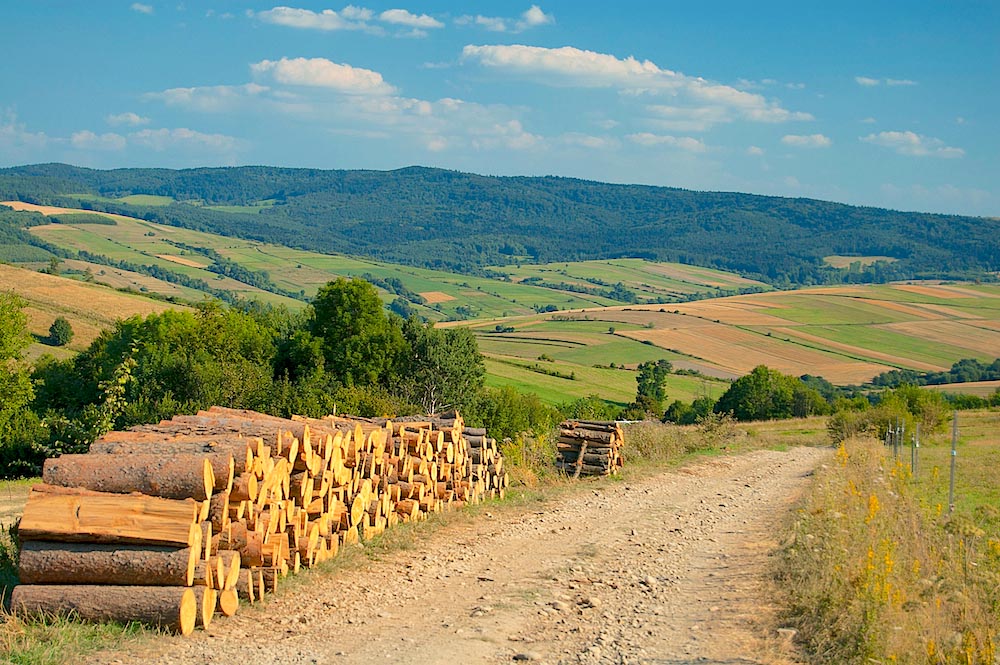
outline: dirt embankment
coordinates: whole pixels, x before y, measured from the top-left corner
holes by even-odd
[[[445,526],[413,549],[394,552],[381,561],[329,576],[315,576],[262,607],[253,607],[188,638],[155,638],[132,648],[131,653],[105,652],[90,657],[89,663],[237,663],[241,665],[319,663],[349,664],[386,663],[507,663],[521,660],[548,663],[769,663],[793,661],[786,644],[773,635],[773,603],[766,571],[768,554],[777,546],[775,527],[808,481],[807,475],[830,453],[823,449],[797,448],[787,452],[764,451],[707,460],[682,469],[631,482],[611,482],[572,491],[532,508],[498,510],[477,520]]]

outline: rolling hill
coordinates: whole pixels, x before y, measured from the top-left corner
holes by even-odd
[[[1000,269],[1000,220],[902,212],[817,201],[720,192],[696,192],[672,188],[609,184],[554,177],[492,177],[419,167],[389,171],[333,171],[268,167],[91,170],[58,163],[0,169],[0,199],[88,208],[136,216],[152,222],[324,252],[336,252],[417,266],[481,274],[491,265],[641,258],[723,269],[780,286],[958,276],[986,277]],[[882,260],[839,269],[823,260],[827,257],[886,257]]]
[[[752,290],[766,290],[768,285],[716,270],[631,259],[535,266],[496,266],[485,276],[466,275],[345,256],[318,253],[164,225],[123,215],[8,201],[2,204],[19,211],[11,221],[28,225],[31,236],[72,257],[64,267],[106,284],[191,301],[223,294],[299,309],[324,284],[340,276],[365,277],[377,285],[387,303],[401,298],[409,309],[430,319],[499,318],[545,310],[558,310],[629,303],[674,302]]]

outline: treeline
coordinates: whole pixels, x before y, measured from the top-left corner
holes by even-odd
[[[883,436],[888,427],[903,423],[911,433],[917,421],[930,431],[939,426],[948,412],[954,409],[968,409],[1000,406],[1000,387],[989,397],[931,391],[909,382],[880,390],[857,387],[839,387],[820,377],[805,375],[798,377],[787,375],[762,365],[734,381],[717,400],[705,395],[687,403],[677,399],[667,403],[665,381],[672,368],[667,360],[643,362],[638,368],[636,400],[622,411],[604,411],[605,417],[625,419],[657,419],[678,424],[694,424],[716,417],[731,417],[739,421],[758,421],[822,415],[831,416],[828,426],[833,439],[838,442],[850,436],[864,433]],[[967,366],[977,361],[962,361],[955,366]]]
[[[123,169],[100,171],[51,163],[0,170],[0,197],[126,213],[157,222],[316,250],[371,256],[394,262],[473,273],[516,261],[543,262],[632,257],[692,264],[733,271],[780,286],[851,282],[883,282],[900,279],[974,277],[988,280],[1000,267],[1000,219],[899,212],[819,201],[719,192],[695,192],[672,188],[608,184],[556,177],[490,177],[418,167],[386,172],[245,167],[218,169]],[[173,197],[177,203],[155,207],[76,199],[69,192],[80,192],[112,198],[141,193]],[[824,256],[889,256],[891,260],[839,269],[824,264]],[[265,200],[275,202],[252,213],[217,212],[185,201],[245,206]]]
[[[996,358],[992,363],[988,364],[976,359],[963,359],[953,364],[949,370],[937,372],[923,372],[907,369],[887,371],[873,378],[871,383],[876,386],[895,387],[905,384],[920,385],[941,385],[945,384],[1000,380],[1000,358]]]
[[[242,265],[223,256],[214,249],[196,246],[181,242],[164,239],[167,243],[180,249],[203,255],[213,261],[205,270],[233,279],[241,283],[266,291],[294,299],[305,300],[305,295],[303,291],[293,291],[279,287],[271,278],[267,271],[256,271],[249,269]]]
[[[324,286],[301,314],[249,302],[226,308],[217,302],[204,303],[193,312],[173,311],[126,319],[100,334],[86,350],[66,361],[47,356],[28,364],[21,355],[31,341],[21,299],[0,291],[0,476],[36,475],[45,457],[84,450],[101,433],[218,405],[250,409],[286,417],[297,414],[321,417],[334,412],[373,416],[436,412],[458,407],[470,424],[487,427],[498,437],[511,437],[528,430],[544,431],[561,416],[533,396],[484,386],[485,367],[473,334],[464,328],[439,329],[414,317],[405,321],[385,310],[375,288],[364,280],[338,280]]]

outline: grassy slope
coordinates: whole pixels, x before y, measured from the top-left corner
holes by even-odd
[[[463,313],[478,318],[499,318],[532,313],[536,307],[554,306],[561,309],[616,305],[618,301],[605,297],[516,283],[531,272],[513,267],[495,269],[511,274],[511,281],[483,278],[359,259],[341,255],[321,254],[161,225],[119,215],[106,215],[118,222],[112,226],[62,224],[32,228],[32,232],[49,242],[70,249],[85,250],[119,260],[163,267],[207,281],[210,285],[292,308],[302,307],[300,301],[271,294],[186,263],[208,264],[206,257],[174,247],[167,240],[213,250],[251,270],[268,272],[275,284],[287,290],[311,295],[322,285],[338,276],[358,276],[368,273],[383,279],[399,279],[410,291],[427,295],[427,306],[416,307],[421,314],[435,319],[460,317]],[[580,279],[553,278],[546,281],[577,283],[593,288],[608,289],[583,280],[597,278],[612,283],[621,281],[639,298],[682,298],[694,293],[711,294],[726,289],[765,285],[722,272],[676,264],[658,264],[632,259],[580,263],[570,271]],[[52,215],[60,210],[48,206],[42,211]],[[396,297],[385,292],[386,300]]]
[[[73,351],[79,351],[87,347],[102,330],[111,326],[117,319],[163,311],[178,306],[150,299],[140,295],[123,293],[103,286],[0,264],[0,282],[5,290],[13,291],[27,301],[26,313],[29,321],[29,330],[37,340],[28,350],[28,357],[36,357],[44,353],[62,357]],[[48,346],[41,341],[48,336],[48,329],[57,316],[63,316],[70,320],[75,336],[67,349]]]
[[[839,383],[859,383],[890,368],[941,369],[964,357],[992,360],[1000,346],[1000,287],[993,285],[894,285],[817,288],[791,292],[773,292],[666,305],[614,306],[610,299],[517,283],[531,277],[595,287],[593,280],[624,284],[641,298],[669,293],[679,296],[757,285],[737,276],[701,268],[628,259],[496,268],[509,274],[511,282],[303,251],[165,226],[114,215],[114,226],[86,224],[38,226],[32,231],[54,243],[140,263],[157,264],[245,295],[298,309],[302,301],[271,294],[205,270],[208,258],[170,245],[166,240],[212,249],[251,270],[267,271],[277,286],[309,295],[337,275],[358,276],[368,273],[382,279],[399,279],[409,290],[426,295],[428,304],[416,307],[421,314],[437,319],[458,316],[460,308],[482,321],[473,324],[483,351],[491,360],[491,382],[534,390],[552,403],[597,393],[615,401],[627,401],[634,392],[634,372],[594,368],[666,358],[680,368],[697,369],[714,376],[734,377],[763,362],[789,374],[817,374]],[[90,269],[98,279],[131,282],[141,288],[197,299],[199,294],[147,278],[112,274],[95,266]],[[680,382],[669,387],[671,399],[718,393],[725,384],[710,382],[693,386]],[[544,368],[575,377],[574,381],[515,366],[534,363],[543,354],[552,359]],[[550,304],[573,313],[534,314],[533,307]],[[960,326],[961,340],[935,329],[943,325]],[[516,327],[514,334],[494,332],[498,321]],[[397,296],[384,292],[387,302]]]

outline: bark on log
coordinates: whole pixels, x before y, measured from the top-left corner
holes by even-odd
[[[11,608],[17,615],[28,617],[61,616],[72,615],[86,622],[112,622],[126,623],[134,621],[175,631],[187,636],[194,630],[198,608],[195,594],[191,588],[177,587],[84,585],[17,585],[11,593]]]
[[[133,492],[173,499],[193,498],[198,501],[208,499],[217,486],[224,490],[230,485],[234,466],[232,453],[160,455],[156,454],[140,454],[121,456],[92,454],[66,455],[46,460],[43,469],[43,482],[64,487],[80,487],[97,491],[126,494]]]
[[[23,542],[20,557],[19,575],[21,584],[95,584],[161,586],[191,586],[194,581],[195,571],[200,552],[190,548],[182,549],[152,546],[107,545],[88,543],[68,543],[37,541]]]
[[[32,487],[19,527],[19,535],[22,541],[33,540],[160,545],[191,547],[201,544],[201,530],[195,523],[201,506],[193,500],[182,501],[137,495],[102,494],[95,492],[84,494],[65,494],[56,486],[50,493],[45,484]]]

